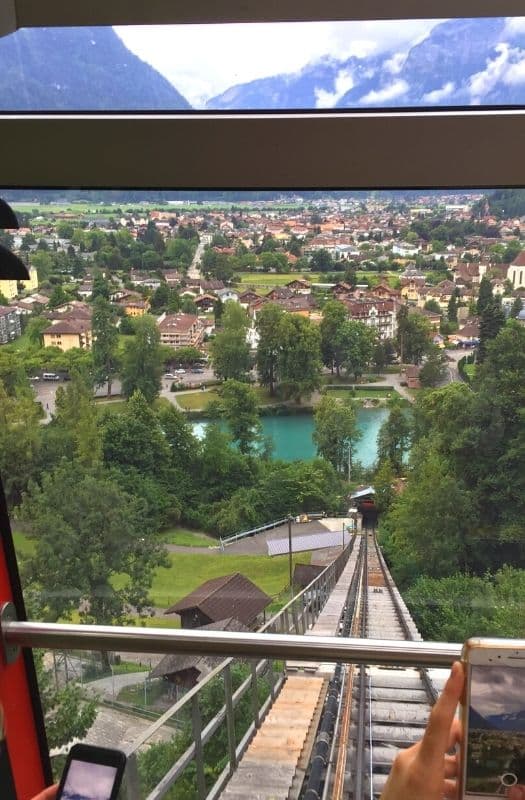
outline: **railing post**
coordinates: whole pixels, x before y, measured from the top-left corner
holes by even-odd
[[[229,761],[229,771],[232,775],[237,766],[236,742],[234,712],[232,698],[232,681],[230,664],[228,663],[224,670],[224,682],[227,730],[228,739]]]
[[[198,694],[192,696],[192,733],[195,746],[195,759],[196,771],[197,793],[198,800],[205,800],[206,794],[205,776],[203,759],[202,732],[202,722],[199,705]]]
[[[283,615],[284,623],[284,633],[288,634],[289,632],[290,634],[290,625],[288,613],[288,608],[286,607],[285,606]]]
[[[124,776],[122,797],[126,800],[141,800],[140,784],[137,766],[136,752],[133,752],[128,755]]]
[[[252,701],[252,709],[255,728],[258,729],[260,726],[259,703],[257,679],[257,661],[252,659],[251,666],[251,679]]]
[[[297,602],[294,598],[292,605],[292,614],[294,630],[292,631],[297,635],[303,632],[299,629],[299,622],[297,610]]]

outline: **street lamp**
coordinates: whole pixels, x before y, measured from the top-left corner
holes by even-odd
[[[293,573],[292,550],[292,523],[293,517],[289,514],[287,519],[288,525],[288,533],[289,555],[289,579],[291,596],[293,596]]]

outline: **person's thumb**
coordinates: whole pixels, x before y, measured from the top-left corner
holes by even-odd
[[[464,676],[463,667],[459,662],[455,662],[452,667],[451,673],[441,695],[432,709],[424,736],[421,742],[420,753],[424,760],[430,760],[443,757],[447,750],[451,726],[457,709],[464,683]]]

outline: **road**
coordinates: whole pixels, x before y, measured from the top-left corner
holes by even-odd
[[[193,280],[200,280],[202,276],[200,270],[200,264],[204,250],[204,242],[200,239],[192,261],[192,263],[188,271],[188,277]]]

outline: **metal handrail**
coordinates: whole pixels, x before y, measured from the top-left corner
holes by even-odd
[[[242,633],[194,630],[161,630],[148,628],[117,626],[105,626],[13,621],[2,623],[2,637],[7,645],[55,650],[70,649],[118,650],[122,652],[195,654],[213,656],[296,660],[394,666],[448,667],[461,656],[462,645],[458,643],[422,642],[397,640],[345,639],[338,637],[305,637],[298,635],[259,633]]]

